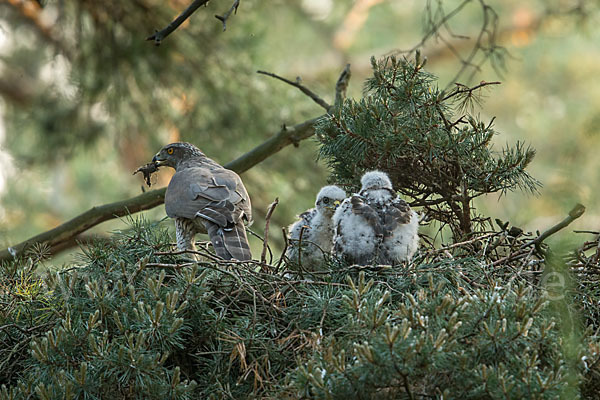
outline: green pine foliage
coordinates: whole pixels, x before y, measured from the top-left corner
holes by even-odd
[[[481,101],[481,92],[489,84],[483,83],[473,88],[460,85],[447,93],[436,88],[436,78],[422,68],[426,65],[417,54],[415,63],[390,57],[379,61],[372,59],[373,77],[366,81],[363,99],[357,100],[347,99],[343,105],[321,120],[317,130],[321,145],[320,154],[333,170],[332,180],[355,190],[360,186],[358,180],[365,171],[377,169],[387,172],[397,190],[412,200],[411,206],[422,206],[431,217],[451,227],[458,236],[471,232],[478,219],[473,215],[472,199],[484,194],[519,189],[536,193],[539,183],[527,173],[526,169],[536,152],[520,142],[499,152],[492,149],[492,139],[495,134],[492,121],[485,123],[469,113],[473,104]]]
[[[460,87],[449,93],[438,92],[418,56],[415,64],[390,58],[374,65],[374,77],[368,81],[364,99],[346,102],[320,123],[321,152],[332,165],[335,179],[355,189],[361,172],[375,167],[388,172],[397,188],[441,222],[449,225],[457,236],[470,233],[469,238],[442,248],[423,248],[411,262],[399,267],[347,265],[332,254],[319,265],[289,265],[284,258],[267,263],[218,260],[202,242],[198,260],[175,250],[168,230],[162,224],[129,219],[130,228],[86,246],[79,260],[58,270],[45,266],[46,249],[39,245],[24,258],[0,266],[0,399],[84,399],[241,399],[252,398],[383,399],[596,398],[600,384],[600,352],[597,281],[598,239],[564,260],[519,230],[500,223],[500,231],[476,232],[471,200],[485,193],[517,189],[534,191],[539,184],[524,171],[534,153],[520,144],[498,153],[491,150],[492,128],[468,115],[453,117],[462,105],[474,100],[476,89]]]
[[[332,257],[326,271],[296,273],[285,264],[220,262],[203,250],[204,261],[194,261],[173,250],[172,239],[161,225],[131,220],[131,228],[91,245],[77,262],[58,271],[35,272],[44,262],[41,256],[1,266],[0,274],[0,398],[180,399],[229,398],[558,398],[569,388],[583,398],[593,398],[600,374],[600,342],[592,333],[561,317],[534,269],[517,274],[509,263],[490,266],[493,258],[506,258],[504,250],[522,245],[504,234],[482,236],[480,243],[420,253],[416,261],[402,268],[348,266]],[[598,301],[596,290],[585,282],[589,279],[573,274],[576,291],[590,302]],[[567,331],[578,332],[576,341],[566,348]],[[597,329],[595,319],[589,319],[588,327]],[[483,244],[497,249],[486,253]]]
[[[431,274],[429,285],[417,289],[416,294],[406,293],[405,299],[394,304],[390,300],[390,292],[370,289],[374,280],[366,282],[362,274],[357,284],[351,283],[353,297],[346,297],[349,330],[356,334],[342,342],[332,341],[325,352],[319,352],[297,370],[294,381],[299,393],[311,398],[419,398],[423,397],[458,398],[558,398],[567,377],[564,358],[560,354],[560,347],[554,320],[545,313],[545,301],[525,287],[496,287],[491,290],[476,290],[470,293],[453,294],[446,282],[434,283]]]
[[[43,295],[37,294],[34,303],[12,291],[10,284],[15,275],[6,270],[3,276],[4,297],[10,305],[1,316],[4,324],[2,354],[13,361],[2,370],[2,381],[9,383],[19,377],[18,384],[11,389],[3,388],[3,395],[9,398],[27,398],[31,396],[42,399],[105,398],[188,398],[195,384],[181,376],[180,367],[167,362],[170,355],[184,349],[184,338],[189,329],[181,316],[189,303],[184,300],[177,288],[169,287],[163,282],[170,279],[165,272],[151,273],[143,269],[149,258],[147,254],[169,242],[165,230],[144,228],[137,224],[131,232],[117,234],[111,243],[99,242],[85,252],[83,266],[75,265],[65,271],[48,273],[44,278],[31,278],[29,287],[44,287]],[[10,357],[11,346],[20,356]]]

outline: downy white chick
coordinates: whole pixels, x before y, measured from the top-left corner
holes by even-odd
[[[300,255],[300,260],[302,267],[308,270],[315,270],[314,266],[323,262],[325,254],[329,254],[333,246],[333,228],[332,217],[337,206],[345,199],[346,195],[345,191],[334,185],[330,185],[322,188],[317,195],[315,207],[310,209],[299,215],[299,220],[290,226],[289,231],[289,246],[286,254],[289,259],[298,263],[299,249],[301,245],[302,251]]]
[[[378,171],[371,171],[364,174],[361,180],[361,191],[345,200],[335,212],[333,219],[335,229],[334,236],[334,252],[350,262],[363,265],[372,263],[393,265],[411,258],[418,248],[419,239],[418,235],[419,217],[402,198],[396,195],[389,178],[385,173]]]

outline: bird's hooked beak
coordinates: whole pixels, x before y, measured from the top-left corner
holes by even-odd
[[[341,203],[342,202],[338,200],[334,200],[332,204],[326,206],[327,209],[333,210],[337,209],[337,208]]]
[[[158,157],[160,157],[160,153],[158,153],[152,158],[152,162],[159,166],[163,165],[166,160]]]

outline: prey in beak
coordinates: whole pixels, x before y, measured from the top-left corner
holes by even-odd
[[[158,171],[158,169],[159,165],[155,162],[153,157],[153,161],[145,165],[140,167],[135,171],[133,173],[134,175],[140,171],[143,175],[147,185],[148,185],[149,188],[151,185],[151,175],[156,172]]]

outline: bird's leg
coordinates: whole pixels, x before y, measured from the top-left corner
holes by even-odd
[[[194,242],[196,231],[193,221],[186,219],[180,218],[176,218],[175,221],[177,248],[180,250],[189,250],[196,251],[196,248]],[[192,253],[191,257],[196,260],[198,259],[197,255],[193,254]]]

